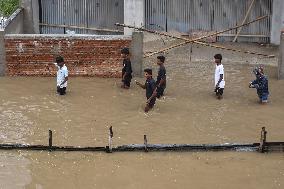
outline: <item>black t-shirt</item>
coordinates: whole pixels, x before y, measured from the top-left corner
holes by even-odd
[[[166,87],[166,71],[165,67],[163,65],[161,66],[160,67],[158,73],[157,80],[156,84],[159,85],[160,82],[163,78],[165,81],[165,83],[162,84],[161,87]]]
[[[154,79],[152,77],[151,79],[147,79],[145,83],[146,89],[146,96],[148,100],[152,95],[156,87],[156,84]]]
[[[128,59],[124,59],[123,62],[123,67],[122,71],[123,75],[125,73],[127,73],[127,75],[131,75],[132,74],[132,70],[131,61]]]

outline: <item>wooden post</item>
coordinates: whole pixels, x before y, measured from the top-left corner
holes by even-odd
[[[109,153],[112,153],[112,142],[113,134],[112,125],[109,129],[109,142],[108,140],[109,144],[107,148],[107,152]]]
[[[252,0],[250,5],[244,18],[242,22],[242,25],[245,23],[250,12],[255,1],[256,0]],[[236,42],[237,38],[239,35],[242,29],[242,28],[241,26],[238,30],[236,35],[234,39],[233,38],[233,42]]]
[[[190,55],[189,59],[190,65],[192,61],[192,51],[193,53],[192,49],[192,45],[190,45],[190,48],[189,57]]]
[[[51,152],[52,144],[52,132],[53,131],[49,130],[49,148],[51,149],[49,149]]]
[[[145,152],[148,152],[147,145],[147,137],[148,136],[144,135],[144,148]]]
[[[262,153],[264,153],[266,149],[266,140],[267,130],[266,132],[265,127],[262,127],[261,134],[260,142],[259,151]]]

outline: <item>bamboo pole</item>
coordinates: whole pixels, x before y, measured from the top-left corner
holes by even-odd
[[[156,31],[146,29],[141,27],[137,27],[129,25],[117,23],[114,25],[119,26],[126,27],[139,30],[144,31],[155,34],[160,35],[161,35],[177,39],[180,39],[186,41],[187,43],[196,42],[194,41],[199,41],[206,38],[218,35],[219,34],[227,32],[241,27],[245,26],[263,19],[268,18],[268,15],[266,15],[256,18],[256,19],[249,22],[245,23],[244,24],[233,27],[223,30],[215,32],[211,34],[206,35],[193,39],[189,39],[182,37],[180,37],[164,33]]]
[[[153,33],[159,35],[165,36],[177,39],[183,40],[184,42],[174,45],[152,53],[143,56],[146,58],[162,52],[164,52],[180,46],[182,46],[188,43],[195,43],[200,45],[207,46],[220,49],[238,52],[249,54],[259,55],[262,56],[266,57],[271,58],[275,57],[275,55],[268,55],[251,51],[243,51],[239,49],[229,48],[221,46],[208,44],[209,43],[199,42],[199,40],[213,36],[232,30],[243,26],[248,25],[252,23],[268,17],[267,14],[266,16],[262,16],[252,21],[246,23],[242,25],[237,26],[227,29],[220,31],[207,35],[203,36],[193,39],[189,39],[168,34],[150,30],[143,28],[140,27],[140,28],[123,24],[116,23],[118,24],[115,25],[120,26],[127,27],[135,29],[142,31],[147,31],[145,32]]]
[[[204,46],[212,47],[214,48],[226,50],[237,52],[243,53],[256,55],[263,56],[267,58],[273,58],[276,56],[274,55],[267,55],[265,54],[252,51],[245,51],[238,49],[231,48],[215,45],[210,44],[202,42],[196,41],[194,41],[194,43]],[[156,51],[146,55],[144,55],[144,58],[147,58],[159,53],[167,51],[180,46],[187,44],[189,42],[182,42],[184,43],[180,43],[176,45],[171,46],[167,48],[161,49],[163,50]]]
[[[123,33],[122,31],[117,30],[105,29],[93,28],[89,28],[80,26],[68,25],[61,25],[53,24],[39,23],[39,25],[43,26],[56,27],[65,28],[80,29],[84,29],[94,31],[112,32]]]
[[[252,0],[250,5],[242,22],[243,25],[245,23],[250,12],[255,1],[256,0]],[[236,41],[242,29],[242,27],[240,27],[237,32],[236,36],[235,37],[233,40],[233,42],[237,42]]]

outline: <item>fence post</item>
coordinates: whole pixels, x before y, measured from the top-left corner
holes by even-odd
[[[49,130],[49,151],[51,151],[52,147],[52,132],[53,131]]]
[[[147,135],[144,135],[144,148],[145,152],[148,152],[147,143]]]
[[[109,136],[108,145],[106,149],[107,154],[108,153],[112,153],[112,142],[113,134],[112,125],[109,129]]]
[[[266,140],[267,130],[266,132],[265,127],[262,127],[261,134],[260,142],[259,151],[262,153],[264,153],[266,149]]]

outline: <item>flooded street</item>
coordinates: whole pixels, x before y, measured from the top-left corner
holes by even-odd
[[[248,88],[248,82],[255,78],[251,72],[253,66],[228,63],[224,62],[226,85],[223,101],[216,100],[213,91],[213,80],[214,64],[209,62],[196,62],[192,63],[174,58],[169,57],[166,64],[168,75],[168,85],[165,98],[156,102],[155,109],[148,114],[144,114],[143,109],[145,101],[145,91],[135,86],[133,82],[130,90],[119,89],[120,79],[85,78],[71,77],[69,83],[68,91],[66,96],[59,96],[55,94],[55,78],[21,77],[0,77],[0,143],[48,144],[48,129],[53,130],[53,145],[96,146],[106,146],[108,141],[108,127],[113,125],[114,135],[114,145],[138,143],[142,145],[144,133],[148,136],[148,143],[186,143],[190,144],[211,143],[249,143],[258,142],[261,127],[265,126],[268,131],[268,141],[284,141],[284,135],[284,86],[284,81],[276,81],[276,67],[265,67],[269,77],[270,91],[270,102],[266,105],[258,105],[256,91]],[[255,152],[210,152],[206,153],[186,152],[115,153],[111,154],[102,153],[56,152],[0,151],[0,188],[124,188],[217,188],[228,188],[237,189],[242,187],[263,189],[268,188],[284,188],[284,157],[283,153],[260,154]],[[155,65],[150,66],[154,68],[155,74],[157,69]],[[135,78],[142,82],[143,78]]]

